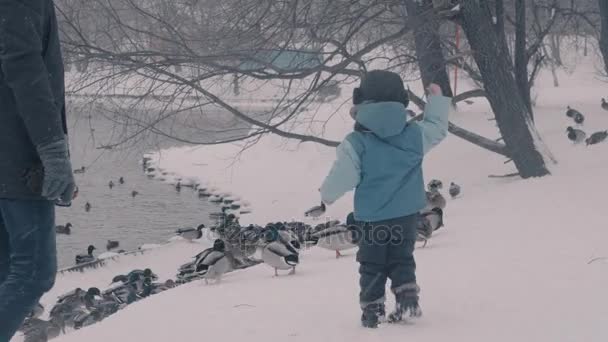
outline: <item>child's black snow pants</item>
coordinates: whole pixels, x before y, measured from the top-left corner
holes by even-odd
[[[360,264],[360,303],[363,308],[371,304],[383,304],[385,300],[385,290],[387,279],[391,279],[391,290],[396,295],[405,292],[413,293],[417,297],[418,289],[415,272],[416,266],[413,254],[416,240],[416,228],[419,214],[412,215],[378,222],[356,222],[360,228],[359,245],[359,250],[357,254],[357,260]]]

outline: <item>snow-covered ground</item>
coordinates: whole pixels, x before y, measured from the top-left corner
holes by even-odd
[[[336,260],[332,252],[316,249],[303,252],[297,275],[274,278],[271,268],[260,266],[229,274],[221,284],[207,286],[195,282],[136,303],[98,324],[59,338],[60,342],[99,342],[116,339],[149,342],[218,340],[225,341],[404,341],[539,341],[606,341],[608,337],[608,258],[608,232],[603,211],[608,169],[608,143],[591,147],[573,146],[566,138],[565,129],[570,123],[563,112],[569,104],[586,114],[585,130],[591,132],[608,129],[608,112],[601,109],[599,103],[607,86],[595,78],[595,70],[591,64],[581,63],[574,74],[561,74],[562,88],[553,88],[549,77],[544,76],[537,82],[540,87],[536,111],[538,129],[560,163],[551,166],[553,176],[525,181],[511,178],[491,179],[488,175],[514,172],[511,164],[503,164],[504,159],[451,136],[427,157],[425,164],[426,179],[439,178],[447,186],[452,180],[463,187],[463,197],[448,201],[446,212],[446,229],[438,232],[427,247],[416,250],[423,317],[413,325],[383,326],[378,330],[364,330],[359,323],[357,264],[352,250],[345,258]],[[331,148],[309,143],[300,144],[268,135],[241,153],[242,145],[179,148],[162,151],[154,156],[155,166],[173,175],[166,180],[194,179],[251,203],[252,213],[241,216],[242,223],[259,223],[282,220],[303,220],[303,212],[319,202],[318,188],[333,161],[334,154]],[[163,278],[173,277],[177,268],[206,245],[178,241],[142,255],[123,258],[103,268],[59,277],[56,288],[42,300],[51,303],[56,296],[74,287],[105,286],[114,275],[136,268],[150,267]],[[451,119],[463,127],[493,138],[499,137],[485,101],[477,100],[473,105],[461,104]],[[351,129],[352,123],[345,107],[327,123],[312,128],[327,138],[339,140]],[[343,219],[351,209],[352,196],[347,196],[327,210],[328,217]],[[333,113],[345,99],[338,99],[324,114]],[[323,121],[323,111],[317,119]]]

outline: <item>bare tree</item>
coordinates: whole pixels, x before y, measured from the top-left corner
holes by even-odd
[[[549,174],[543,156],[538,149],[540,140],[532,122],[530,112],[519,90],[513,74],[513,69],[506,42],[500,39],[496,33],[489,4],[473,0],[465,0],[463,4],[461,14],[458,18],[461,23],[473,52],[474,58],[484,81],[484,86],[491,106],[495,114],[498,126],[512,159],[522,178],[543,176]]]

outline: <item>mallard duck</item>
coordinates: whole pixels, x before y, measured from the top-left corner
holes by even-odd
[[[210,280],[214,280],[218,283],[220,282],[223,275],[230,270],[231,267],[230,262],[226,256],[226,246],[224,241],[220,239],[216,239],[213,246],[196,255],[193,262],[181,266],[178,274],[178,278],[183,280],[204,279],[207,284]]]
[[[86,168],[87,167],[83,166],[82,167],[73,171],[74,174],[84,174],[86,172]]]
[[[574,122],[578,125],[582,125],[584,122],[585,121],[585,117],[580,113],[576,113],[573,118]]]
[[[119,241],[115,240],[108,240],[106,246],[107,250],[109,251],[113,249],[118,248],[120,244],[119,245]]]
[[[223,198],[221,196],[215,195],[211,195],[213,196],[210,196],[208,201],[211,203],[213,203],[218,204],[223,202]]]
[[[431,211],[420,213],[420,219],[418,222],[417,230],[418,236],[418,241],[423,241],[425,247],[428,239],[432,236],[433,232],[443,227],[443,210],[439,208],[433,208]]]
[[[175,186],[175,190],[178,192],[180,192],[182,187],[181,181],[178,181]]]
[[[441,190],[443,188],[443,184],[440,180],[434,179],[430,181],[427,186],[428,191],[433,192]]]
[[[580,129],[576,129],[570,126],[566,129],[568,139],[572,141],[574,144],[578,144],[584,142],[586,137],[586,133]]]
[[[123,177],[120,177],[119,180],[119,184],[123,185],[124,183],[125,185],[125,181]]]
[[[593,133],[590,137],[585,140],[587,146],[597,144],[603,142],[608,136],[608,131],[602,131],[604,132],[599,132]]]
[[[60,296],[55,304],[51,309],[49,313],[49,317],[51,320],[63,322],[65,326],[72,327],[74,318],[82,307],[85,306],[84,297],[86,292],[80,288],[77,288]]]
[[[340,224],[325,228],[311,235],[312,239],[317,241],[316,245],[319,247],[330,250],[335,251],[337,259],[342,256],[340,251],[351,249],[356,247],[357,245],[354,241],[353,230],[344,225]]]
[[[460,195],[461,191],[461,187],[453,182],[451,182],[449,190],[449,193],[452,198],[454,198]]]
[[[65,226],[63,225],[58,225],[55,227],[56,233],[57,234],[59,234],[70,235],[71,233],[72,224],[68,222]]]
[[[93,251],[97,249],[93,245],[89,245],[87,249],[88,254],[82,254],[75,257],[76,264],[81,264],[91,262],[96,260],[96,259],[93,255]]]
[[[85,205],[85,212],[90,212],[91,208],[92,210],[92,205],[88,202],[86,202]]]
[[[201,238],[203,234],[202,230],[206,227],[203,223],[196,228],[188,228],[178,229],[176,232],[177,235],[191,242],[194,240],[200,239]]]
[[[434,191],[426,192],[427,205],[423,210],[424,212],[428,212],[434,208],[438,208],[445,209],[447,202],[446,200],[441,193],[438,190]]]
[[[275,269],[275,276],[278,276],[278,270],[291,270],[289,274],[295,274],[296,268],[299,262],[299,256],[298,249],[289,242],[284,240],[276,229],[276,227],[266,232],[265,238],[266,244],[262,250],[262,258],[263,262]]]
[[[578,110],[574,109],[569,106],[567,106],[566,116],[570,118],[574,118],[577,114],[582,115]]]
[[[139,195],[139,192],[135,190],[134,189],[131,193],[131,196],[134,198]]]

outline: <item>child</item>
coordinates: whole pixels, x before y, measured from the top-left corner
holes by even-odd
[[[422,316],[418,301],[419,288],[416,282],[414,251],[418,213],[426,204],[422,167],[423,155],[445,138],[448,128],[448,115],[452,99],[443,96],[438,85],[432,83],[428,89],[428,100],[422,122],[407,122],[406,108],[409,102],[407,92],[399,75],[388,71],[371,71],[364,76],[359,87],[353,93],[354,109],[350,112],[356,122],[354,129],[337,148],[337,159],[321,188],[322,206],[333,203],[346,192],[356,188],[354,199],[354,216],[361,230],[357,260],[360,264],[360,302],[362,310],[362,323],[364,327],[375,328],[384,317],[385,288],[387,279],[391,279],[391,289],[396,298],[396,310],[388,316],[390,322]]]

